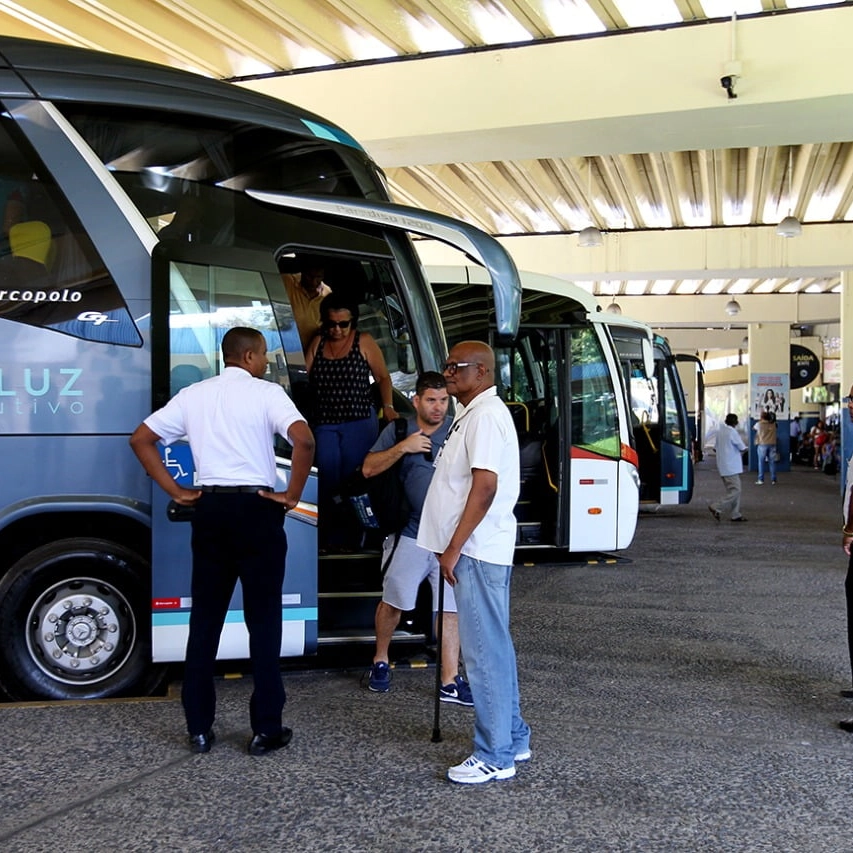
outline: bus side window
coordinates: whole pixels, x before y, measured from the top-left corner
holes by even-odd
[[[7,320],[49,329],[81,339],[136,347],[141,345],[142,339],[110,274],[80,222],[58,186],[14,128],[14,121],[7,116],[0,116],[0,208],[4,222],[0,239],[0,316]]]

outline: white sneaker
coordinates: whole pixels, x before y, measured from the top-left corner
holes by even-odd
[[[528,762],[531,758],[531,752],[529,748],[515,754],[514,759],[515,762],[519,763]]]
[[[515,766],[504,768],[499,768],[489,765],[472,755],[462,763],[449,768],[447,776],[450,781],[462,784],[478,784],[487,782],[493,779],[502,780],[512,778],[516,772]]]

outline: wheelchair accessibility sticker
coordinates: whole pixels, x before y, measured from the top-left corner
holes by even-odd
[[[194,468],[191,451],[189,446],[186,442],[165,447],[160,446],[161,454],[165,466],[175,481],[184,488],[192,488],[194,484]]]

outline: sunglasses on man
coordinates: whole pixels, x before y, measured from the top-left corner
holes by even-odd
[[[472,366],[478,366],[482,363],[472,362],[447,362],[441,367],[442,372],[451,375],[455,375],[459,369],[466,368]]]

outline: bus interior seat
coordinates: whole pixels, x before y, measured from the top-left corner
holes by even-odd
[[[204,377],[203,371],[197,365],[185,363],[176,365],[171,369],[170,376],[170,385],[172,397],[182,389],[203,379]]]

